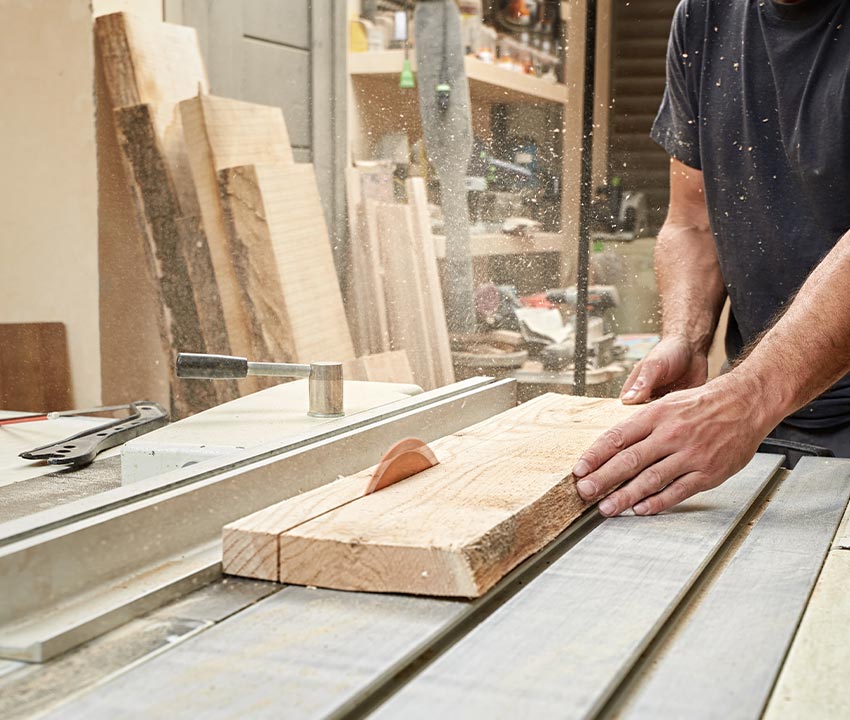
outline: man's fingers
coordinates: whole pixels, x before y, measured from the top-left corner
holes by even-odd
[[[617,515],[639,503],[646,498],[658,493],[683,474],[685,466],[685,460],[677,453],[662,459],[646,468],[633,479],[604,499],[599,505],[599,509],[602,514],[608,516]]]
[[[586,500],[593,500],[601,498],[623,483],[634,478],[647,467],[656,463],[665,453],[658,443],[650,440],[643,440],[629,445],[617,453],[595,471],[587,475],[577,483],[577,489],[582,498]]]
[[[572,469],[572,474],[577,478],[581,478],[595,471],[615,455],[619,453],[626,448],[644,439],[650,434],[652,427],[648,421],[639,417],[643,412],[605,431],[582,455]]]
[[[670,364],[665,360],[648,358],[641,364],[639,374],[621,396],[622,402],[626,404],[638,404],[646,402],[651,398],[653,390],[658,386],[668,373]]]
[[[625,393],[632,389],[633,386],[641,371],[643,361],[637,363],[631,371],[627,379],[622,386],[619,397],[622,400]]]
[[[637,503],[633,508],[636,515],[652,515],[657,514],[678,504],[690,497],[710,487],[703,473],[695,471],[686,474],[668,485],[661,491]]]

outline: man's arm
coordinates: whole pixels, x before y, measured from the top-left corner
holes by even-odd
[[[627,403],[641,403],[675,390],[703,385],[707,376],[707,355],[726,294],[719,268],[714,241],[709,224],[702,172],[671,158],[670,177],[670,204],[667,218],[659,234],[655,251],[655,272],[662,303],[663,340],[633,370],[622,389],[620,398]]]
[[[697,388],[671,393],[602,435],[572,469],[579,481],[577,490],[586,499],[600,499],[622,483],[627,482],[599,504],[601,513],[613,516],[631,507],[640,515],[660,512],[701,491],[720,485],[749,461],[763,438],[786,416],[808,403],[850,370],[850,295],[845,289],[850,270],[850,232],[846,233],[808,278],[785,313],[738,366],[726,374]]]

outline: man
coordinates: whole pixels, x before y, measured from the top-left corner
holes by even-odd
[[[635,369],[621,392],[624,404],[660,398],[599,438],[574,466],[579,492],[585,499],[603,499],[599,510],[610,517],[630,508],[638,515],[658,513],[699,492],[719,485],[745,465],[768,434],[830,446],[839,455],[850,455],[850,164],[850,0],[682,0],[675,14],[668,50],[667,87],[651,136],[671,154],[671,196],[669,213],[656,245],[656,272],[663,305],[663,339]],[[732,303],[726,350],[734,368],[706,384],[707,352],[726,294]]]

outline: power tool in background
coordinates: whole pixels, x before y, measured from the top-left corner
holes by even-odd
[[[575,287],[552,289],[535,294],[521,297],[513,286],[489,284],[478,286],[475,297],[478,322],[488,330],[512,330],[521,333],[530,357],[540,360],[546,370],[558,371],[567,370],[575,355],[574,335],[577,292]],[[622,349],[615,345],[616,336],[611,311],[619,305],[619,294],[614,286],[597,285],[589,287],[588,300],[589,325],[588,330],[588,355],[593,368],[603,367],[615,360]]]

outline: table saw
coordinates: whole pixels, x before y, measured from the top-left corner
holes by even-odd
[[[55,718],[432,717],[442,712],[457,717],[841,717],[850,710],[850,693],[839,680],[850,611],[850,531],[844,517],[850,495],[850,461],[804,457],[792,472],[781,468],[781,456],[761,454],[727,483],[657,517],[603,518],[593,509],[474,601],[316,589],[222,576],[220,535],[223,524],[369,466],[400,436],[415,435],[428,443],[509,409],[517,402],[515,381],[475,378],[418,395],[408,387],[375,387],[377,401],[346,409],[348,414],[252,443],[214,443],[222,452],[192,446],[198,436],[189,421],[171,426],[138,440],[126,463],[137,473],[141,455],[164,447],[162,466],[148,465],[130,481],[79,497],[72,493],[48,509],[20,515],[0,525],[0,714],[7,719],[40,713]],[[270,389],[241,400],[262,412],[300,414],[304,400]],[[241,407],[231,404],[200,420],[210,433]],[[30,477],[0,486],[6,488],[35,480]],[[105,461],[117,472],[118,458]]]

